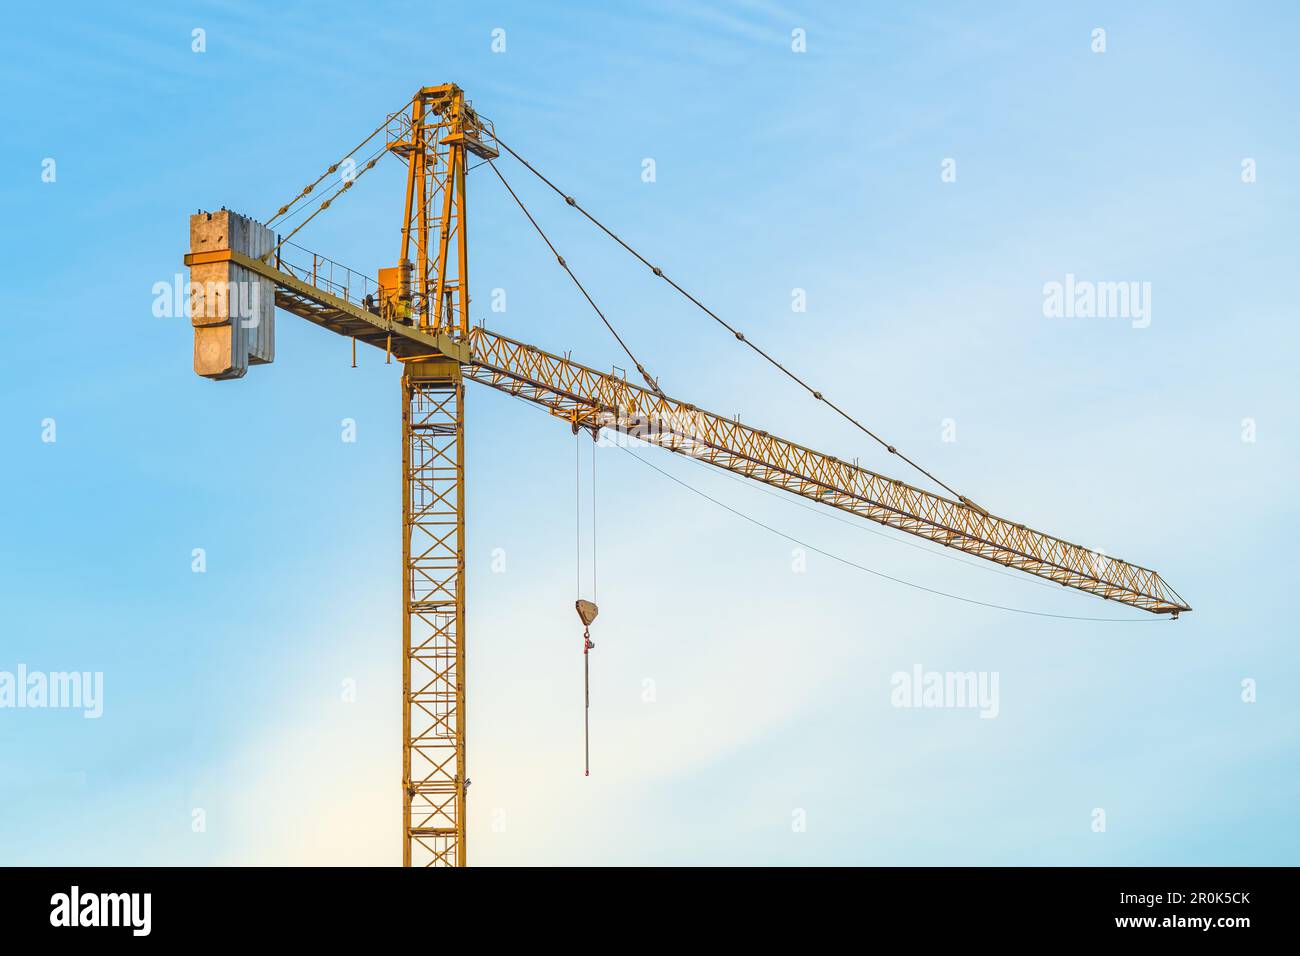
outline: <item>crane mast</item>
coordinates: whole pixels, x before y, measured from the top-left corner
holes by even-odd
[[[405,866],[463,866],[467,863],[465,679],[466,659],[465,545],[466,541],[465,384],[470,380],[540,406],[576,430],[614,429],[739,475],[962,552],[1134,608],[1175,617],[1191,608],[1157,572],[992,515],[965,499],[953,500],[718,415],[635,384],[470,323],[466,180],[468,154],[490,162],[498,157],[493,126],[473,110],[458,85],[423,87],[382,125],[384,148],[408,166],[398,262],[371,279],[289,241],[300,228],[274,242],[267,226],[228,210],[191,216],[191,250],[184,258],[191,270],[196,373],[215,380],[243,377],[249,365],[273,361],[273,306],[353,340],[379,348],[402,363],[402,861]],[[313,191],[324,175],[271,218],[272,222]],[[308,220],[354,184],[349,178]],[[251,287],[250,305],[233,291],[241,284]]]
[[[465,564],[464,379],[458,361],[436,353],[405,365],[402,377],[403,573],[403,665],[402,672],[403,798],[402,865],[466,865],[466,799],[467,795],[465,704]],[[398,267],[379,271],[379,307],[399,322],[459,341],[469,328],[468,254],[466,204],[467,153],[493,159],[498,153],[481,139],[492,132],[465,101],[463,91],[453,84],[421,88],[412,99],[409,112],[395,115],[387,131],[387,150],[407,163],[407,175]]]
[[[402,376],[403,570],[402,764],[402,865],[466,865],[465,823],[467,797],[465,703],[465,543],[464,384],[458,363],[444,359],[407,363]]]

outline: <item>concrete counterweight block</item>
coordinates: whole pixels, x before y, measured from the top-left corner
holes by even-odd
[[[218,261],[191,265],[191,317],[194,330],[194,370],[201,376],[219,380],[243,377],[249,364],[264,364],[274,360],[274,283],[260,275],[231,261]],[[225,209],[215,212],[201,212],[190,217],[190,253],[204,253],[231,250],[255,259],[273,249],[274,235],[271,230],[250,218]]]

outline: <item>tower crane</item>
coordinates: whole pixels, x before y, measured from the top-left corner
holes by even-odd
[[[493,169],[579,288],[581,284],[494,164],[503,148],[654,272],[764,357],[778,363],[680,287],[507,146],[454,83],[421,88],[357,147],[263,223],[225,208],[191,216],[190,280],[195,372],[213,380],[240,378],[250,365],[273,362],[276,307],[353,341],[380,349],[402,366],[402,864],[465,866],[467,789],[465,708],[466,560],[465,396],[470,381],[541,407],[579,433],[613,429],[762,484],[997,564],[1140,610],[1174,618],[1191,607],[1155,572],[995,515],[944,485],[947,495],[900,481],[664,394],[657,382],[633,356],[644,385],[472,324],[470,317],[466,180],[470,158]],[[291,239],[388,153],[407,167],[398,263],[371,278],[300,246]],[[849,418],[819,392],[778,365],[814,397]],[[596,609],[579,601],[578,613],[588,625]],[[913,464],[891,445],[886,450]]]

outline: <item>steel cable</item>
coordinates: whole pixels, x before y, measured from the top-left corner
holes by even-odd
[[[652,391],[661,397],[665,397],[656,380],[636,357],[621,336],[594,301],[590,295],[528,209],[523,203],[493,162],[489,165],[555,257],[557,262],[566,272],[623,350]]]
[[[277,219],[283,216],[297,203],[309,194],[328,176],[337,170],[340,165],[364,146],[389,124],[403,110],[399,109],[387,115],[384,121],[370,134],[340,159],[329,167],[313,182],[302,189],[297,196],[281,207],[266,223],[268,227]]]
[[[934,595],[973,605],[1026,615],[1067,620],[1114,623],[1156,623],[1160,618],[1108,618],[1067,615],[1032,610],[986,602],[936,589],[881,572],[820,548],[779,530],[723,502],[668,472],[623,446],[618,446],[624,451],[639,462],[679,485],[736,516],[806,549],[863,572]]]
[[[806,391],[816,400],[821,401],[858,429],[922,474],[957,498],[960,503],[987,515],[985,510],[961,494],[876,434],[752,341],[741,331],[724,320],[647,259],[639,252],[592,215],[571,196],[562,190],[509,146],[497,138],[497,143],[572,207],[698,308]]]

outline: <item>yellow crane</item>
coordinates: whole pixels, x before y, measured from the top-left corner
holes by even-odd
[[[770,486],[1016,570],[1141,610],[1176,617],[1190,608],[1157,572],[998,517],[919,470],[951,494],[922,489],[667,396],[626,346],[494,164],[503,148],[667,283],[809,392],[906,462],[910,461],[696,300],[505,144],[454,83],[420,89],[360,144],[264,223],[225,209],[191,216],[191,305],[196,373],[217,380],[242,377],[249,366],[274,359],[274,308],[279,308],[353,340],[379,349],[402,364],[403,637],[402,846],[403,865],[466,865],[465,592],[465,522],[464,409],[466,381],[473,381],[543,407],[577,432],[614,429]],[[470,323],[466,180],[471,155],[492,169],[625,350],[646,383],[639,385]],[[399,257],[373,279],[297,245],[291,239],[386,155],[397,155],[407,170]],[[595,614],[595,606],[581,601],[578,610],[585,626]],[[301,217],[287,236],[270,229]]]

